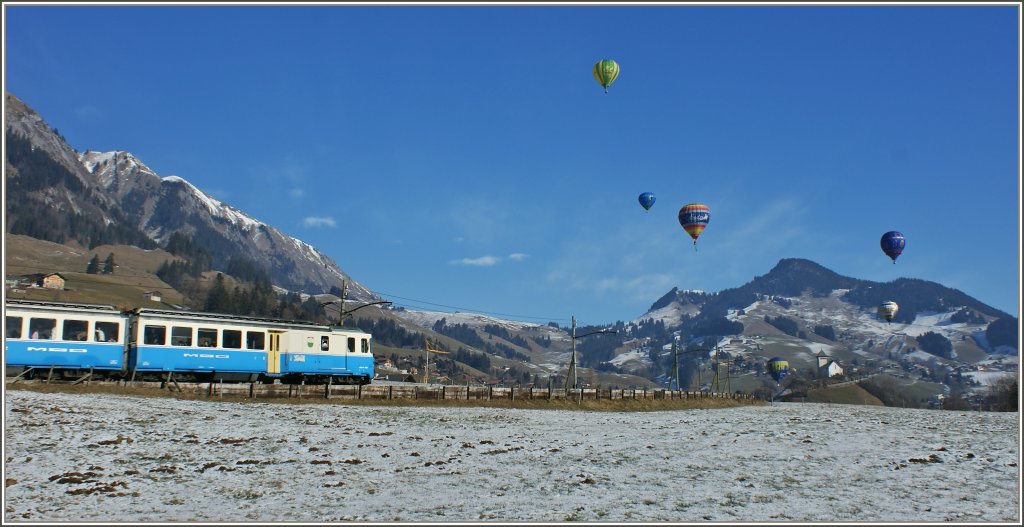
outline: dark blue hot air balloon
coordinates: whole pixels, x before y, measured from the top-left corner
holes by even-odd
[[[644,192],[639,195],[638,199],[640,204],[645,210],[649,210],[653,205],[656,199],[653,193],[649,192]]]
[[[903,252],[906,243],[904,235],[902,233],[895,231],[889,231],[883,235],[880,242],[881,248],[892,260],[895,265],[898,256]]]

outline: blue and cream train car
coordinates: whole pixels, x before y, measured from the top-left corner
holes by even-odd
[[[134,375],[158,373],[189,373],[204,379],[271,382],[277,378],[284,383],[368,383],[373,376],[373,359],[370,334],[357,329],[346,329],[306,323],[207,313],[139,309],[133,318],[129,363],[134,367]]]
[[[254,382],[366,384],[375,376],[371,335],[361,330],[274,319],[194,312],[146,309],[123,312],[111,306],[8,300],[5,306],[5,360],[8,372],[17,375],[31,368],[56,371],[63,375],[81,375],[81,371],[133,380],[170,379],[204,381],[215,380]]]
[[[9,373],[18,374],[30,368],[51,368],[64,374],[77,375],[82,371],[98,370],[122,373],[127,369],[126,338],[130,320],[128,315],[111,306],[88,304],[37,302],[8,299],[5,305],[5,361]]]

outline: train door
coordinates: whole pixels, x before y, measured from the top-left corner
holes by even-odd
[[[279,374],[281,362],[280,358],[281,350],[281,340],[283,332],[272,330],[269,333],[269,341],[267,359],[267,374]]]

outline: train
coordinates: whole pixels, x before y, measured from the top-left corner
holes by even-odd
[[[253,382],[291,384],[368,384],[374,378],[374,365],[372,335],[359,329],[286,320],[210,313],[143,308],[121,309],[108,305],[7,299],[5,303],[5,361],[7,374],[29,378],[42,374],[60,379],[89,377],[129,381],[166,380],[202,382]]]

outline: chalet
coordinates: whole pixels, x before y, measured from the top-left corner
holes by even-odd
[[[378,381],[401,382],[415,383],[416,379],[412,375],[408,373],[389,373],[387,374],[378,374],[374,379]]]
[[[39,285],[44,288],[57,289],[64,289],[67,280],[59,273],[52,273],[43,276],[40,280]]]
[[[151,301],[158,302],[162,302],[162,294],[158,291],[148,291],[143,293],[144,299]]]

